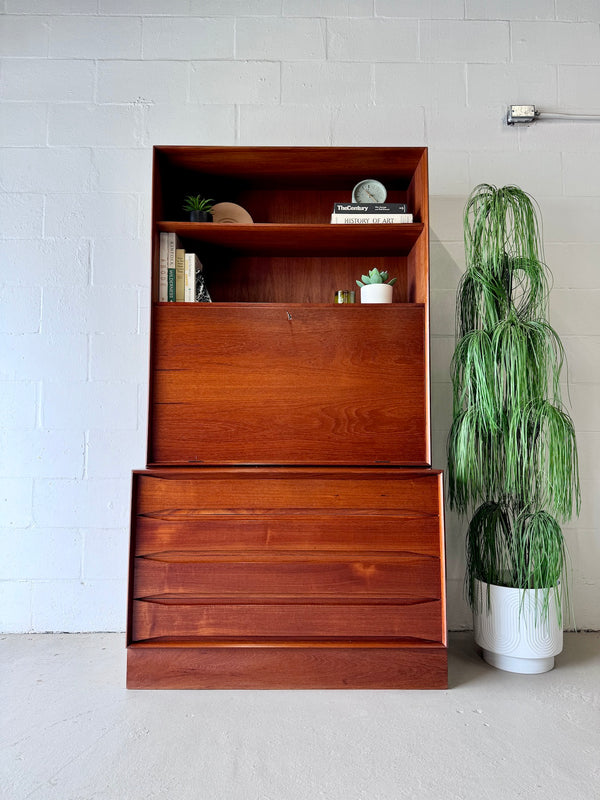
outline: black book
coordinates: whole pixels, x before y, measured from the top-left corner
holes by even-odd
[[[350,213],[355,214],[363,213],[368,214],[394,214],[407,212],[407,203],[389,203],[385,204],[365,203],[334,203],[333,213],[338,214]]]

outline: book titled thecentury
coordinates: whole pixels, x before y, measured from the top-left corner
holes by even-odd
[[[402,214],[407,212],[407,205],[403,203],[373,204],[375,203],[364,204],[358,203],[334,203],[333,214],[341,214],[345,213],[354,214],[358,213],[363,214],[396,214],[400,213]]]
[[[372,204],[350,203],[335,203],[330,223],[345,224],[366,224],[413,223],[413,215],[407,212],[407,205],[403,203]]]

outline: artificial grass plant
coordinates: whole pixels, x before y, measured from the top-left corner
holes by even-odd
[[[476,610],[475,582],[543,591],[542,612],[547,614],[549,590],[560,584],[561,591],[568,592],[566,545],[559,523],[579,512],[580,492],[574,426],[562,403],[559,380],[566,359],[560,338],[548,322],[549,274],[543,258],[543,247],[537,208],[530,195],[514,185],[500,188],[482,183],[469,195],[464,214],[466,270],[458,286],[456,306],[456,346],[451,366],[453,390],[453,418],[448,445],[449,506],[463,514],[472,513],[467,535],[467,593],[472,607]],[[555,594],[560,607],[560,591]]]

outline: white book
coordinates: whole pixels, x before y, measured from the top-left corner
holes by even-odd
[[[159,302],[167,302],[168,298],[168,234],[165,232],[161,232],[159,238],[159,289],[158,296]]]
[[[338,224],[382,224],[409,223],[413,223],[413,215],[409,213],[403,214],[355,214],[347,213],[339,214],[333,213],[331,216],[331,223]]]
[[[185,302],[196,302],[196,279],[197,273],[202,271],[202,265],[196,253],[185,253],[185,292],[184,296]]]

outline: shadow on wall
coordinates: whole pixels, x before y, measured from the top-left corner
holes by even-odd
[[[431,304],[430,308],[431,382],[432,467],[447,471],[447,440],[452,418],[452,390],[450,376],[450,365],[455,345],[455,306],[457,285],[464,271],[464,247],[462,241],[462,200],[453,204],[453,213],[457,234],[452,234],[454,241],[443,241],[438,233],[431,231],[430,257]],[[446,503],[445,515],[448,629],[453,630],[470,630],[472,626],[472,614],[465,597],[464,578],[466,565],[465,554],[465,521],[449,510]],[[442,224],[443,235],[447,236],[449,225]]]

